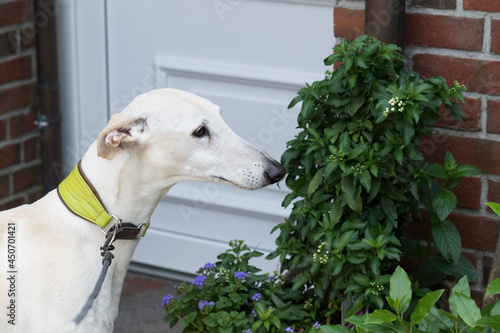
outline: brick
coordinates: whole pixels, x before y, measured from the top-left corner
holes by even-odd
[[[0,92],[0,114],[5,112],[14,110],[26,107],[36,102],[36,86],[33,84],[29,84],[1,91]]]
[[[30,188],[42,184],[42,165],[37,165],[28,168],[19,170],[13,173],[13,177],[14,181],[13,182],[13,187],[14,193],[16,193]]]
[[[353,40],[358,37],[364,34],[365,24],[365,10],[357,10],[349,9],[341,7],[334,7],[334,36],[344,38],[347,40]]]
[[[485,285],[489,284],[488,283],[489,277],[493,263],[493,257],[487,256],[485,255],[483,258],[483,280]]]
[[[446,151],[450,151],[453,155],[458,163],[466,163],[474,166],[480,169],[485,173],[500,175],[500,142],[485,139],[457,137],[455,136],[441,135],[443,136],[437,136],[431,139],[424,138],[421,143],[421,148],[428,161],[434,162],[443,163]]]
[[[28,202],[29,204],[34,202],[40,199],[44,196],[44,191],[41,189],[35,192],[28,195]]]
[[[8,196],[10,193],[10,184],[9,175],[5,175],[0,177],[0,198],[2,198]]]
[[[456,9],[456,0],[410,0],[408,4],[410,6],[425,7],[429,8],[442,9]]]
[[[487,114],[488,116],[487,131],[491,133],[500,133],[500,101],[495,101],[489,100],[487,104]]]
[[[483,300],[485,292],[484,291],[472,290],[471,291],[471,297],[476,303],[476,305],[480,308],[484,307],[483,306]]]
[[[9,2],[4,4],[0,4],[0,26],[5,26],[21,22],[26,19],[26,1],[15,1],[13,2]]]
[[[24,162],[28,162],[40,157],[40,143],[38,138],[33,138],[27,140],[23,142],[23,160]]]
[[[463,8],[466,10],[484,11],[489,12],[500,12],[500,2],[497,0],[464,0],[463,3]]]
[[[480,178],[468,177],[464,177],[459,186],[451,190],[457,197],[457,207],[478,210],[482,207],[481,200],[480,201],[482,187]]]
[[[443,105],[440,109],[440,117],[438,121],[432,126],[448,128],[467,131],[479,131],[481,128],[480,124],[481,114],[481,99],[465,98],[465,103],[463,104],[459,103],[459,104],[464,112],[465,121],[463,122],[457,121]]]
[[[455,214],[450,214],[448,219],[455,224],[462,238],[462,247],[464,247],[487,251],[495,251],[499,233],[500,225],[497,220],[484,217]]]
[[[26,203],[24,198],[22,197],[16,197],[18,198],[14,198],[7,202],[1,205],[0,206],[0,211],[11,209]]]
[[[35,124],[37,117],[36,112],[33,110],[27,114],[23,114],[16,116],[14,116],[9,119],[10,123],[10,138],[16,138],[23,135],[36,130],[37,128]]]
[[[31,64],[30,57],[23,57],[21,58],[13,59],[13,60],[1,63],[0,64],[0,85],[5,83],[23,79],[31,78]]]
[[[7,135],[7,121],[5,120],[1,120],[0,123],[0,141],[2,141],[6,139]]]
[[[407,14],[405,18],[405,39],[407,45],[421,45],[435,47],[478,51],[482,50],[483,31],[484,19],[445,16],[441,15],[415,14]],[[457,34],[457,29],[461,30]]]
[[[6,146],[2,148],[0,148],[0,168],[4,168],[18,163],[20,162],[20,147],[17,143],[12,145]]]
[[[495,202],[500,203],[500,183],[499,181],[495,181],[490,179],[489,181],[488,179],[488,189],[487,198],[488,202]],[[488,210],[491,212],[494,212],[489,208],[488,206]]]
[[[491,23],[491,45],[490,50],[495,53],[500,54],[500,20],[493,20],[492,18]]]
[[[14,31],[13,31],[1,34],[0,35],[0,56],[5,56],[15,54],[17,49],[16,45],[17,41],[16,40],[16,36]]]
[[[36,29],[38,29],[34,26],[30,25],[20,30],[20,42],[21,50],[25,51],[26,50],[36,47]]]
[[[462,247],[486,251],[495,251],[500,229],[500,224],[497,220],[479,216],[474,216],[452,213],[446,218],[455,225],[461,236]],[[431,227],[430,220],[430,214],[424,210],[422,213],[422,218],[413,218],[414,223],[410,224],[407,229],[411,238],[426,240],[428,239]]]
[[[437,75],[441,75],[447,79],[448,84],[452,84],[454,80],[456,80],[467,87],[467,91],[493,95],[500,95],[500,80],[498,80],[500,73],[500,61],[492,61],[473,59],[465,59],[441,55],[421,54],[415,54],[412,59],[414,62],[414,70],[425,77],[429,77]]]

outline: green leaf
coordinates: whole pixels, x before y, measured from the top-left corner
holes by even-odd
[[[296,290],[303,286],[309,279],[306,275],[301,273],[302,274],[297,275],[293,280],[294,283],[292,287],[292,290]]]
[[[182,327],[186,327],[196,318],[197,312],[190,312],[189,314],[184,317],[180,323],[180,324]]]
[[[352,276],[353,280],[360,285],[365,287],[369,286],[370,280],[366,275],[358,273],[354,273]]]
[[[276,328],[280,329],[281,325],[280,319],[276,316],[271,316],[269,320]]]
[[[363,147],[358,147],[353,149],[346,155],[347,159],[353,159],[357,157],[366,151],[365,150]]]
[[[424,172],[429,175],[436,178],[447,179],[448,175],[445,170],[443,166],[437,163],[431,163],[433,164],[429,164],[424,168]]]
[[[260,327],[261,327],[263,323],[262,320],[257,320],[259,321],[254,322],[251,327],[251,331],[253,332],[257,332]]]
[[[341,188],[344,193],[345,199],[347,204],[350,208],[356,212],[361,213],[362,211],[362,203],[360,195],[360,191],[358,191],[358,187],[354,185],[353,177],[347,176],[343,176],[341,179]]]
[[[445,155],[445,164],[444,166],[446,170],[451,170],[455,168],[456,166],[456,161],[452,154],[448,151],[447,151]]]
[[[404,131],[404,142],[405,146],[409,145],[411,142],[415,134],[415,129],[413,125],[406,123],[405,122]]]
[[[459,261],[454,265],[440,255],[435,255],[430,261],[430,262],[434,268],[447,275],[452,275],[456,277],[461,278],[466,275],[469,281],[477,281],[477,273],[474,267],[470,261],[465,257],[461,254]],[[436,283],[440,281],[435,281]]]
[[[367,170],[363,171],[359,176],[360,182],[366,190],[368,192],[370,191],[371,185],[371,179],[370,172]]]
[[[457,198],[455,194],[449,190],[443,188],[436,196],[433,201],[433,207],[440,220],[444,221],[449,214],[454,210],[457,204]]]
[[[418,85],[415,89],[415,93],[418,94],[419,94],[427,90],[429,90],[433,88],[433,85],[426,83],[425,83]]]
[[[488,205],[496,214],[500,216],[500,205],[499,203],[491,202],[487,202],[486,205]]]
[[[482,172],[481,170],[473,166],[466,164],[460,164],[456,166],[456,168],[451,171],[450,172],[450,176],[454,177],[459,178],[467,176],[479,175],[483,173]]]
[[[456,297],[455,301],[456,309],[458,314],[465,323],[473,328],[475,326],[475,322],[481,318],[480,310],[473,299],[461,293],[456,293]]]
[[[412,313],[411,318],[411,325],[415,325],[422,321],[430,312],[432,308],[441,296],[445,289],[440,289],[442,290],[437,290],[426,294],[418,301],[417,305]]]
[[[314,107],[314,99],[309,97],[309,98],[304,99],[302,104],[301,111],[300,113],[303,118],[307,118],[308,114]]]
[[[500,315],[497,315],[493,316],[485,317],[481,318],[475,322],[475,326],[484,326],[493,328],[498,331],[500,331]]]
[[[323,179],[325,168],[320,168],[322,169],[318,170],[309,184],[308,189],[308,197],[312,197],[310,196],[316,191],[320,184]]]
[[[337,243],[336,250],[340,252],[344,249],[344,248],[351,240],[352,239],[355,232],[354,230],[350,230],[342,234]]]
[[[203,321],[207,326],[212,327],[212,328],[217,326],[218,325],[217,321],[210,316],[205,316],[207,317],[203,317]]]
[[[446,258],[453,261],[454,265],[457,263],[461,255],[461,238],[459,233],[454,224],[447,220],[437,223],[432,226],[432,234],[437,248],[442,255]]]
[[[320,327],[320,331],[324,333],[351,333],[354,331],[349,330],[346,326],[340,325],[323,325],[321,326]]]
[[[394,201],[386,196],[384,195],[385,196],[381,196],[381,205],[384,212],[390,221],[394,224],[396,219],[397,219],[397,213],[394,205]]]
[[[401,147],[397,146],[394,150],[394,155],[397,162],[401,165],[403,165],[403,159],[404,157],[403,152]]]
[[[324,63],[326,66],[330,66],[337,62],[341,61],[343,57],[343,54],[341,53],[334,53],[327,57],[328,58],[324,59]]]
[[[399,319],[399,317],[395,314],[387,310],[376,310],[371,313],[368,314],[365,323],[368,324],[379,324],[392,322]]]
[[[400,314],[404,313],[408,307],[412,298],[412,294],[411,283],[405,271],[398,265],[390,280],[390,296],[394,301],[399,300],[400,304],[400,308],[396,310]]]
[[[365,323],[367,315],[361,316],[352,316],[344,320],[355,325],[357,329],[361,328],[370,332],[383,333],[397,333],[400,331],[392,323],[370,324]],[[367,331],[360,331],[365,332]]]
[[[487,288],[486,295],[496,294],[500,294],[500,278],[497,278],[490,283]]]
[[[355,97],[351,99],[351,101],[345,108],[345,112],[351,116],[352,117],[359,109],[364,103],[366,98],[364,95],[360,95]]]

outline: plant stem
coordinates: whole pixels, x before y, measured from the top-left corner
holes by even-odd
[[[330,295],[329,294],[329,299],[328,310],[330,310],[331,309],[333,305],[332,300]],[[328,316],[326,322],[327,325],[330,325],[330,320],[331,322],[330,316]],[[334,284],[334,280],[332,279],[331,283],[331,287],[330,292],[332,288],[333,290]]]

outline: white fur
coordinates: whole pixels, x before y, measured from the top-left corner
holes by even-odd
[[[279,164],[235,134],[222,120],[217,106],[202,98],[186,92],[170,89],[160,89],[138,96],[124,111],[113,116],[107,127],[90,147],[82,160],[82,168],[99,193],[108,211],[124,221],[138,224],[148,222],[153,211],[160,200],[174,184],[186,180],[212,181],[249,189],[256,189],[274,182],[283,175],[284,170]],[[77,217],[68,211],[54,190],[35,203],[0,212],[0,332],[112,332],[125,274],[138,240],[117,240],[114,260],[109,270],[100,293],[86,317],[78,327],[71,323],[81,309],[94,287],[101,269],[100,247],[105,239],[98,226]],[[7,273],[7,225],[15,221],[17,266],[15,303],[16,307],[15,326],[8,324],[7,307],[9,303]],[[210,134],[198,138],[192,134],[201,125],[205,125]],[[269,173],[276,179],[269,179]]]

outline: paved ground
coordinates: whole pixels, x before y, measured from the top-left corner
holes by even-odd
[[[175,285],[180,283],[177,281],[133,272],[129,272],[126,277],[122,293],[118,318],[115,323],[114,333],[143,333],[170,332],[179,333],[183,331],[179,325],[169,330],[169,324],[164,322],[165,311],[161,304],[163,298],[166,294],[173,293]]]

